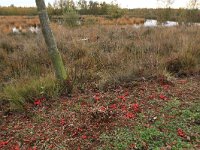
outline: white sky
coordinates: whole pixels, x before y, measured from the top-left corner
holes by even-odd
[[[162,6],[157,3],[157,0],[115,0],[113,1],[117,1],[119,5],[120,4],[121,7],[132,8],[156,8],[160,6]],[[0,0],[0,6],[11,6],[9,5],[14,4],[16,6],[35,6],[35,0]],[[174,8],[178,8],[187,7],[189,0],[175,0],[174,4],[171,6]],[[49,3],[53,3],[56,0],[45,0],[46,3],[51,2]],[[112,0],[105,0],[103,1],[110,2],[114,0]],[[104,0],[93,0],[99,2]]]

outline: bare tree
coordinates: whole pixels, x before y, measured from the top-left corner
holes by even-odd
[[[174,0],[157,0],[158,4],[165,8],[167,8],[171,7],[171,5],[176,1]]]
[[[198,9],[199,5],[199,0],[189,0],[188,7],[190,9]]]
[[[60,54],[58,50],[57,45],[55,41],[54,36],[50,27],[50,23],[46,8],[44,0],[36,0],[36,3],[39,15],[40,22],[42,30],[43,35],[47,46],[48,48],[49,54],[54,67],[56,76],[58,80],[63,81],[65,81],[67,78],[68,77]]]
[[[171,14],[171,7],[174,2],[176,1],[174,0],[157,0],[157,2],[159,6],[160,7],[165,9],[158,9],[157,18],[158,22],[162,23],[163,22],[170,20]]]

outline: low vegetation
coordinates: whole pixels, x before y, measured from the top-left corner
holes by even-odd
[[[107,87],[107,90],[103,91],[93,88],[89,88],[82,90],[78,90],[70,97],[62,97],[58,100],[48,100],[39,98],[35,100],[33,104],[26,105],[28,112],[19,114],[9,112],[5,113],[1,113],[2,117],[0,121],[0,145],[1,149],[70,149],[74,150],[81,149],[104,150],[111,149],[120,150],[133,149],[137,150],[160,149],[199,149],[200,132],[199,91],[200,78],[174,79],[169,82],[164,78],[161,77],[156,80],[145,80],[138,82],[131,82],[124,84]]]
[[[200,12],[198,8],[198,1],[194,0],[188,0],[188,8],[183,8],[175,9],[170,6],[174,3],[171,1],[160,1],[166,6],[165,8],[149,9],[143,8],[133,9],[121,8],[118,4],[114,2],[110,3],[103,1],[105,2],[103,2],[80,0],[77,3],[73,0],[55,0],[53,4],[49,3],[47,8],[50,18],[55,17],[62,16],[67,12],[72,11],[70,12],[75,12],[79,15],[85,15],[104,16],[112,19],[115,18],[119,18],[125,16],[140,18],[151,19],[155,19],[159,21],[160,22],[170,21],[174,21],[185,24],[193,22],[200,22]],[[32,16],[36,16],[37,14],[37,9],[34,7],[16,7],[12,5],[8,7],[1,7],[0,5],[0,15],[3,16],[16,16],[16,15],[20,16],[27,15]]]
[[[35,34],[30,33],[16,34],[15,33],[5,34],[1,31],[0,36],[0,127],[0,148],[5,149],[95,149],[103,150],[104,149],[184,149],[198,149],[200,145],[199,108],[199,102],[200,44],[200,33],[199,26],[182,26],[166,28],[165,27],[149,28],[135,28],[131,25],[118,26],[116,25],[85,25],[72,28],[65,26],[52,23],[51,25],[60,51],[65,64],[69,69],[70,77],[70,81],[73,86],[73,94],[67,95],[64,87],[60,87],[55,79],[51,62],[41,33]]]
[[[51,24],[56,37],[59,50],[61,51],[64,62],[70,69],[71,79],[76,88],[83,88],[85,83],[89,82],[103,89],[108,84],[114,84],[122,82],[134,80],[142,77],[147,78],[160,75],[182,77],[199,74],[200,63],[199,60],[200,55],[199,38],[199,26],[185,27],[159,28],[144,28],[136,29],[130,26],[92,26],[84,26],[72,29],[55,24]],[[53,69],[41,34],[34,35],[36,34],[26,33],[28,34],[17,34],[1,35],[5,37],[0,42],[1,54],[0,52],[1,62],[1,73],[0,77],[2,90],[18,81],[36,79],[42,76],[44,77],[50,74]],[[19,84],[20,87],[25,85]]]

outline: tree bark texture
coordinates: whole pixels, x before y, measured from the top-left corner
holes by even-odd
[[[44,0],[36,0],[36,3],[38,11],[40,23],[42,30],[43,35],[47,46],[48,48],[49,54],[54,67],[56,76],[58,80],[63,81],[67,79],[67,73],[65,69],[64,64],[62,60],[61,56],[58,50],[56,42],[54,36],[50,27],[50,23],[46,8]]]

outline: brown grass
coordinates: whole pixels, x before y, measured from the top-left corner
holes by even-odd
[[[98,26],[85,26],[73,29],[67,28],[60,25],[52,24],[59,50],[61,51],[65,64],[73,77],[75,76],[78,82],[94,81],[100,85],[127,80],[132,80],[136,78],[144,76],[145,77],[166,73],[166,71],[173,75],[184,76],[199,73],[200,64],[199,60],[200,54],[200,48],[199,44],[200,40],[199,35],[199,27],[182,27],[146,29],[148,28],[135,29],[130,26]],[[23,78],[29,76],[41,76],[53,71],[43,39],[41,34],[35,35],[28,34],[24,35],[5,35],[1,32],[0,50],[1,63],[0,67],[1,69],[0,82],[6,82],[12,79]],[[83,41],[84,37],[89,39],[87,41]]]
[[[12,28],[15,27],[19,29],[24,30],[21,32],[25,32],[26,29],[27,31],[27,28],[33,26],[37,25],[37,27],[40,23],[39,24],[39,19],[38,17],[26,16],[0,16],[0,31],[5,34],[11,33],[12,32]]]
[[[115,18],[111,19],[103,17],[87,16],[82,16],[81,19],[83,22],[83,23],[87,25],[88,24],[91,22],[92,22],[96,24],[105,25],[135,25],[135,24],[137,25],[144,24],[145,20],[144,18],[140,18],[132,17],[125,16],[120,18],[116,18],[115,20]]]
[[[21,31],[22,33],[26,33],[29,27],[34,26],[39,26],[39,18],[35,16],[0,16],[0,31],[5,34],[11,33],[12,32],[12,28],[15,27]],[[82,20],[84,25],[98,24],[101,25],[137,25],[144,24],[145,20],[146,19],[141,18],[129,17],[125,16],[117,19],[109,19],[104,17],[86,16],[82,16],[81,20]]]

